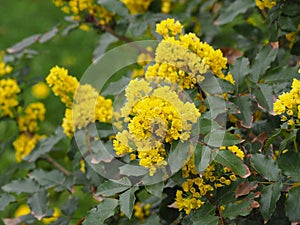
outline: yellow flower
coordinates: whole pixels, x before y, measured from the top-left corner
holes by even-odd
[[[81,22],[85,22],[86,16],[88,15],[95,18],[98,22],[100,25],[104,25],[108,23],[112,20],[113,14],[105,9],[104,7],[96,3],[92,0],[71,0],[67,1],[59,0],[52,0],[55,5],[55,6],[60,7],[63,12],[67,14],[72,14],[71,19],[75,21]],[[86,30],[88,28],[84,26],[83,27],[81,26],[78,28]]]
[[[165,38],[167,37],[174,36],[181,34],[182,34],[182,32],[183,26],[179,23],[181,22],[177,21],[175,23],[175,19],[171,18],[169,18],[167,19],[162,21],[158,24],[156,26],[156,32],[161,35]]]
[[[7,74],[11,73],[13,69],[11,66],[6,64],[3,60],[4,52],[2,51],[0,51],[0,77]]]
[[[290,92],[284,93],[278,96],[278,98],[273,105],[274,111],[277,115],[281,115],[281,121],[288,121],[289,126],[297,125],[299,124],[298,119],[300,119],[300,81],[294,78],[293,81]]]
[[[83,173],[87,172],[86,171],[85,167],[85,163],[83,159],[81,159],[80,162],[80,171]]]
[[[58,208],[54,208],[54,211],[51,217],[47,218],[45,216],[42,220],[42,221],[44,224],[48,224],[52,223],[58,219],[61,215],[61,210]]]
[[[31,212],[31,211],[28,205],[27,204],[23,204],[21,205],[17,208],[17,209],[14,214],[14,217],[19,217],[30,214]]]
[[[46,81],[56,96],[59,96],[61,100],[67,107],[71,107],[72,106],[74,94],[79,85],[79,84],[78,80],[74,77],[68,75],[68,70],[55,66],[50,70],[50,74],[47,76]]]
[[[19,102],[17,98],[18,93],[21,91],[15,79],[1,79],[0,82],[0,116],[4,117],[5,116],[13,117],[14,115],[15,107],[19,105]]]
[[[13,143],[13,145],[15,149],[15,157],[17,162],[21,162],[23,158],[27,156],[34,148],[38,140],[39,140],[45,137],[44,135],[38,135],[36,134],[32,135],[25,133],[21,133]]]
[[[49,93],[49,88],[44,82],[40,82],[36,84],[32,87],[32,95],[37,98],[40,99],[44,99],[48,97]]]
[[[185,141],[189,139],[192,126],[201,115],[193,103],[181,101],[177,93],[167,86],[156,87],[152,88],[149,81],[142,79],[141,80],[135,79],[130,82],[125,91],[127,102],[121,109],[121,117],[127,125],[127,129],[120,132],[116,135],[116,139],[113,143],[117,155],[121,155],[132,152],[136,149],[140,165],[148,169],[151,176],[155,173],[157,169],[166,165],[165,157],[166,153],[164,147],[164,143],[171,143],[176,140]]]
[[[193,88],[197,83],[201,83],[205,77],[204,75],[210,70],[214,75],[231,83],[234,84],[235,82],[231,74],[229,72],[226,76],[222,71],[227,68],[227,59],[223,55],[220,49],[214,50],[213,47],[206,43],[201,41],[194,33],[183,34],[183,27],[179,22],[169,18],[160,22],[156,27],[156,32],[163,36],[163,39],[156,49],[155,64],[149,67],[145,75],[147,78],[155,76],[163,77],[166,81],[178,83],[181,88],[188,89]]]
[[[270,9],[274,7],[277,4],[276,1],[270,0],[255,0],[256,5],[260,10],[264,10],[266,8]]]
[[[26,107],[25,111],[25,115],[19,117],[17,123],[18,121],[19,130],[23,132],[28,132],[33,133],[38,130],[38,121],[43,121],[45,118],[45,114],[46,110],[44,104],[40,102],[35,102],[37,103],[32,103]]]
[[[153,0],[121,0],[129,10],[131,14],[143,13],[143,12],[147,11],[147,10],[150,5],[152,1]]]

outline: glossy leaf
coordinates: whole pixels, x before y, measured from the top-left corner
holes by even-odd
[[[278,162],[280,168],[286,176],[289,176],[289,179],[292,181],[296,182],[300,182],[300,155],[294,152],[290,151],[286,152],[288,153],[283,154],[279,157]]]
[[[161,197],[164,187],[164,182],[157,182],[157,183],[150,185],[146,185],[145,187],[148,192],[153,195],[159,197]]]
[[[134,205],[135,201],[136,198],[134,194],[137,189],[138,189],[137,187],[133,187],[120,195],[119,199],[120,203],[120,210],[130,219],[132,215]]]
[[[37,192],[39,188],[37,183],[31,179],[18,179],[20,180],[15,180],[3,186],[2,187],[3,190],[7,192],[14,192],[18,194],[23,193],[33,193]]]
[[[264,219],[265,220],[269,220],[274,211],[276,207],[276,204],[280,197],[282,188],[282,184],[281,182],[277,182],[266,186],[265,184],[263,187],[263,188],[260,200],[261,210],[262,215]]]
[[[299,205],[300,199],[300,187],[296,187],[294,188],[293,188],[289,191],[287,201],[286,199],[285,208],[286,216],[288,217],[290,221],[295,222],[300,221],[300,203]]]
[[[219,163],[224,166],[229,168],[236,174],[242,177],[246,177],[250,175],[248,167],[244,164],[242,160],[237,157],[236,155],[231,152],[227,150],[220,150],[216,156],[215,159],[216,162]]]
[[[278,51],[278,49],[273,49],[268,45],[266,45],[256,56],[250,70],[250,74],[249,77],[252,82],[258,82],[262,75],[270,68],[271,64],[275,59],[277,55]]]
[[[99,59],[106,51],[110,44],[117,41],[118,39],[109,33],[105,33],[100,36],[100,38],[98,44],[93,53],[93,61],[95,61]]]
[[[261,106],[268,111],[271,112],[273,111],[273,106],[274,100],[272,87],[266,84],[258,84],[254,87],[253,92],[255,97],[260,106]]]
[[[250,8],[255,6],[255,2],[254,2],[251,0],[237,0],[232,3],[225,8],[224,12],[222,12],[215,22],[215,24],[220,25],[222,25],[231,22],[234,18],[240,14],[244,13]]]
[[[15,201],[16,200],[14,196],[10,194],[5,193],[1,193],[3,194],[0,194],[0,211],[4,210],[6,206],[10,204],[10,203]]]
[[[97,194],[100,194],[104,196],[112,196],[116,194],[124,191],[130,188],[131,184],[130,180],[127,178],[125,177],[121,179],[116,181],[110,180],[106,181],[97,187]]]
[[[249,73],[249,59],[244,57],[236,60],[232,66],[230,66],[230,70],[235,81],[238,86],[242,84],[245,80],[245,76]]]
[[[31,213],[39,220],[45,216],[46,215],[47,207],[47,195],[44,189],[33,194],[28,200],[28,204],[31,210]]]
[[[225,209],[222,214],[223,217],[233,219],[237,217],[238,216],[245,216],[249,214],[252,210],[251,203],[252,205],[252,201],[250,200],[241,200],[230,204],[226,205]]]
[[[51,135],[51,136],[41,140],[38,144],[35,150],[32,151],[29,155],[25,157],[25,160],[28,160],[29,162],[33,162],[39,158],[40,157],[51,151],[56,144],[65,137],[65,135],[61,127],[60,127],[56,129],[54,135]]]
[[[66,179],[64,175],[60,172],[56,170],[48,171],[50,172],[46,171],[39,169],[41,170],[36,170],[30,173],[29,176],[30,177],[35,180],[41,185],[46,187],[47,188],[55,187],[57,186],[61,186],[65,187],[66,184],[65,183]]]
[[[118,200],[115,199],[105,198],[102,202],[90,211],[88,216],[87,216],[83,222],[83,225],[93,225],[97,224],[100,225],[104,225],[104,221],[108,218],[114,215],[114,211],[115,209],[118,205]]]
[[[261,175],[266,179],[272,181],[277,181],[279,180],[281,175],[281,171],[278,166],[276,161],[269,157],[261,154],[255,154],[253,155],[252,155],[250,160],[253,168]]]

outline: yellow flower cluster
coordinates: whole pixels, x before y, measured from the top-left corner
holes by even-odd
[[[0,53],[0,76],[1,76],[11,73],[13,69],[11,66],[6,64],[3,60],[4,53],[2,50]]]
[[[273,8],[277,4],[275,0],[255,0],[256,5],[260,10],[269,9]]]
[[[46,79],[46,81],[49,86],[52,90],[56,96],[59,96],[61,100],[67,107],[71,107],[73,103],[73,100],[75,92],[79,85],[79,84],[78,80],[74,77],[70,75],[68,75],[68,70],[57,66],[56,66],[52,68],[51,68],[50,72]]]
[[[127,125],[128,128],[117,134],[113,144],[117,155],[123,155],[127,153],[131,153],[130,159],[134,160],[137,156],[139,160],[139,165],[148,169],[151,176],[156,172],[157,168],[161,168],[167,164],[165,160],[167,153],[164,147],[164,143],[171,143],[175,140],[186,141],[190,136],[192,125],[196,122],[200,115],[194,104],[181,101],[177,93],[167,86],[152,87],[150,81],[143,79],[135,79],[130,82],[125,91],[127,99],[126,104],[122,107],[120,116]]]
[[[130,12],[132,14],[134,14],[143,13],[147,11],[150,5],[153,1],[154,0],[121,0],[121,2],[123,2]],[[169,13],[171,8],[171,0],[161,0],[161,12],[165,13]]]
[[[21,133],[13,143],[13,145],[15,149],[15,157],[17,162],[21,162],[23,158],[29,154],[34,148],[39,140],[45,137],[44,135],[33,134],[25,133]]]
[[[66,135],[71,138],[76,129],[81,129],[87,127],[89,123],[97,121],[102,122],[108,122],[111,120],[112,112],[112,102],[110,99],[106,99],[102,96],[98,95],[98,92],[92,86],[88,84],[80,85],[78,81],[75,77],[68,75],[68,70],[55,66],[50,70],[50,74],[47,76],[46,80],[48,84],[51,88],[55,95],[60,97],[61,101],[66,105],[65,117],[64,117],[62,126]]]
[[[100,25],[104,25],[108,23],[112,20],[113,14],[108,11],[102,6],[98,4],[97,5],[97,1],[91,0],[53,0],[53,3],[58,7],[60,7],[63,12],[67,14],[71,14],[74,21],[83,22],[84,22],[89,19],[93,22],[98,21],[96,22]]]
[[[150,212],[151,204],[148,203],[148,204],[143,205],[139,202],[137,202],[134,206],[134,217],[135,217],[141,221],[144,221],[145,217],[150,215]]]
[[[21,116],[18,118],[18,122],[19,130],[22,132],[26,132],[33,133],[37,131],[38,129],[38,121],[43,121],[45,118],[45,114],[46,110],[44,104],[40,102],[35,102],[37,103],[32,103],[26,107],[25,111],[25,115]]]
[[[16,106],[18,106],[19,102],[17,98],[17,94],[21,91],[18,85],[16,80],[12,79],[0,79],[0,116],[2,117],[6,116],[13,117],[14,115],[14,111]]]
[[[233,84],[235,83],[232,76],[229,72],[226,76],[222,70],[227,68],[227,60],[219,49],[215,50],[208,44],[200,41],[200,39],[193,33],[183,34],[183,27],[179,22],[169,18],[156,25],[156,32],[163,36],[163,39],[156,49],[155,64],[149,67],[145,76],[150,77],[157,76],[162,77],[168,81],[178,83],[182,88],[189,89],[194,87],[197,82],[201,83],[205,77],[204,74],[209,70],[215,75],[221,79],[223,79]]]
[[[300,124],[300,81],[294,78],[293,81],[291,88],[292,86],[292,88],[290,92],[284,93],[278,96],[278,98],[274,104],[273,106],[274,108],[274,112],[278,115],[282,115],[281,118],[282,121],[288,121],[288,124],[292,126]]]
[[[204,204],[206,195],[212,196],[212,192],[216,189],[224,186],[229,185],[237,179],[235,174],[228,168],[222,166],[214,162],[211,163],[206,169],[203,174],[199,175],[199,174],[195,167],[194,160],[194,156],[192,156],[185,164],[182,168],[182,176],[186,179],[182,184],[182,190],[177,190],[176,194],[175,203],[179,210],[184,210],[186,214],[190,214],[191,210],[200,208]],[[242,159],[244,158],[244,153],[236,146],[229,146],[227,147],[221,147],[220,150],[228,150],[232,152]]]
[[[39,128],[38,125],[38,121],[43,121],[45,117],[45,113],[46,111],[45,107],[43,103],[38,102],[36,103],[32,103],[26,107],[24,111],[24,115],[18,116],[17,121],[18,125],[20,134],[19,135],[13,143],[13,145],[16,151],[15,153],[15,157],[17,162],[21,162],[23,158],[29,154],[34,148],[36,145],[37,141],[45,137],[46,136],[42,135],[36,134]]]
[[[98,95],[98,92],[90,85],[87,84],[79,86],[74,97],[74,103],[71,109],[67,108],[65,114],[62,125],[67,136],[71,137],[76,129],[82,129],[86,127],[91,123],[96,121],[103,122],[108,122],[111,120],[112,112],[112,102],[110,99],[106,99],[102,96]]]

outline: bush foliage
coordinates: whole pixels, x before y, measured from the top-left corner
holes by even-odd
[[[246,224],[298,224],[300,220],[300,157],[299,153],[300,99],[299,59],[300,53],[300,2],[288,0],[191,0],[187,1],[163,0],[53,0],[53,4],[66,16],[64,21],[47,32],[31,36],[2,51],[0,55],[0,146],[3,161],[8,160],[8,152],[14,152],[15,158],[0,175],[0,213],[3,224],[121,224]],[[70,36],[78,29],[88,32],[96,31],[100,41],[94,48],[91,66],[82,74],[70,75],[68,69],[54,64],[44,77],[32,77],[28,64],[39,57],[34,44],[42,45],[45,50],[49,42],[62,36]],[[60,112],[56,107],[65,110],[59,127],[55,127],[51,115]],[[50,96],[60,99],[61,103],[46,101]],[[85,48],[79,42],[76,48]]]

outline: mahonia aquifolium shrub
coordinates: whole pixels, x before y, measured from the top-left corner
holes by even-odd
[[[52,0],[54,4],[65,14],[68,25],[55,28],[66,34],[77,28],[87,32],[93,28],[100,37],[99,45],[94,52],[94,60],[108,49],[126,42],[138,51],[136,65],[131,65],[106,84],[103,92],[88,83],[82,83],[63,66],[53,66],[44,79],[32,79],[22,69],[22,60],[28,60],[33,57],[28,49],[31,44],[58,35],[53,30],[38,38],[26,40],[0,53],[0,147],[7,152],[13,152],[15,160],[6,175],[1,175],[0,208],[4,224],[192,224],[282,224],[299,223],[300,163],[299,149],[300,99],[299,49],[300,43],[299,2],[286,0],[184,1],[156,0],[135,1],[129,0]],[[143,48],[132,40],[157,39],[157,45]],[[58,113],[61,108],[60,125],[56,130],[48,116]],[[50,97],[52,102],[59,101],[58,111],[50,112]],[[96,174],[98,171],[112,172],[115,176],[107,178],[105,173]]]

